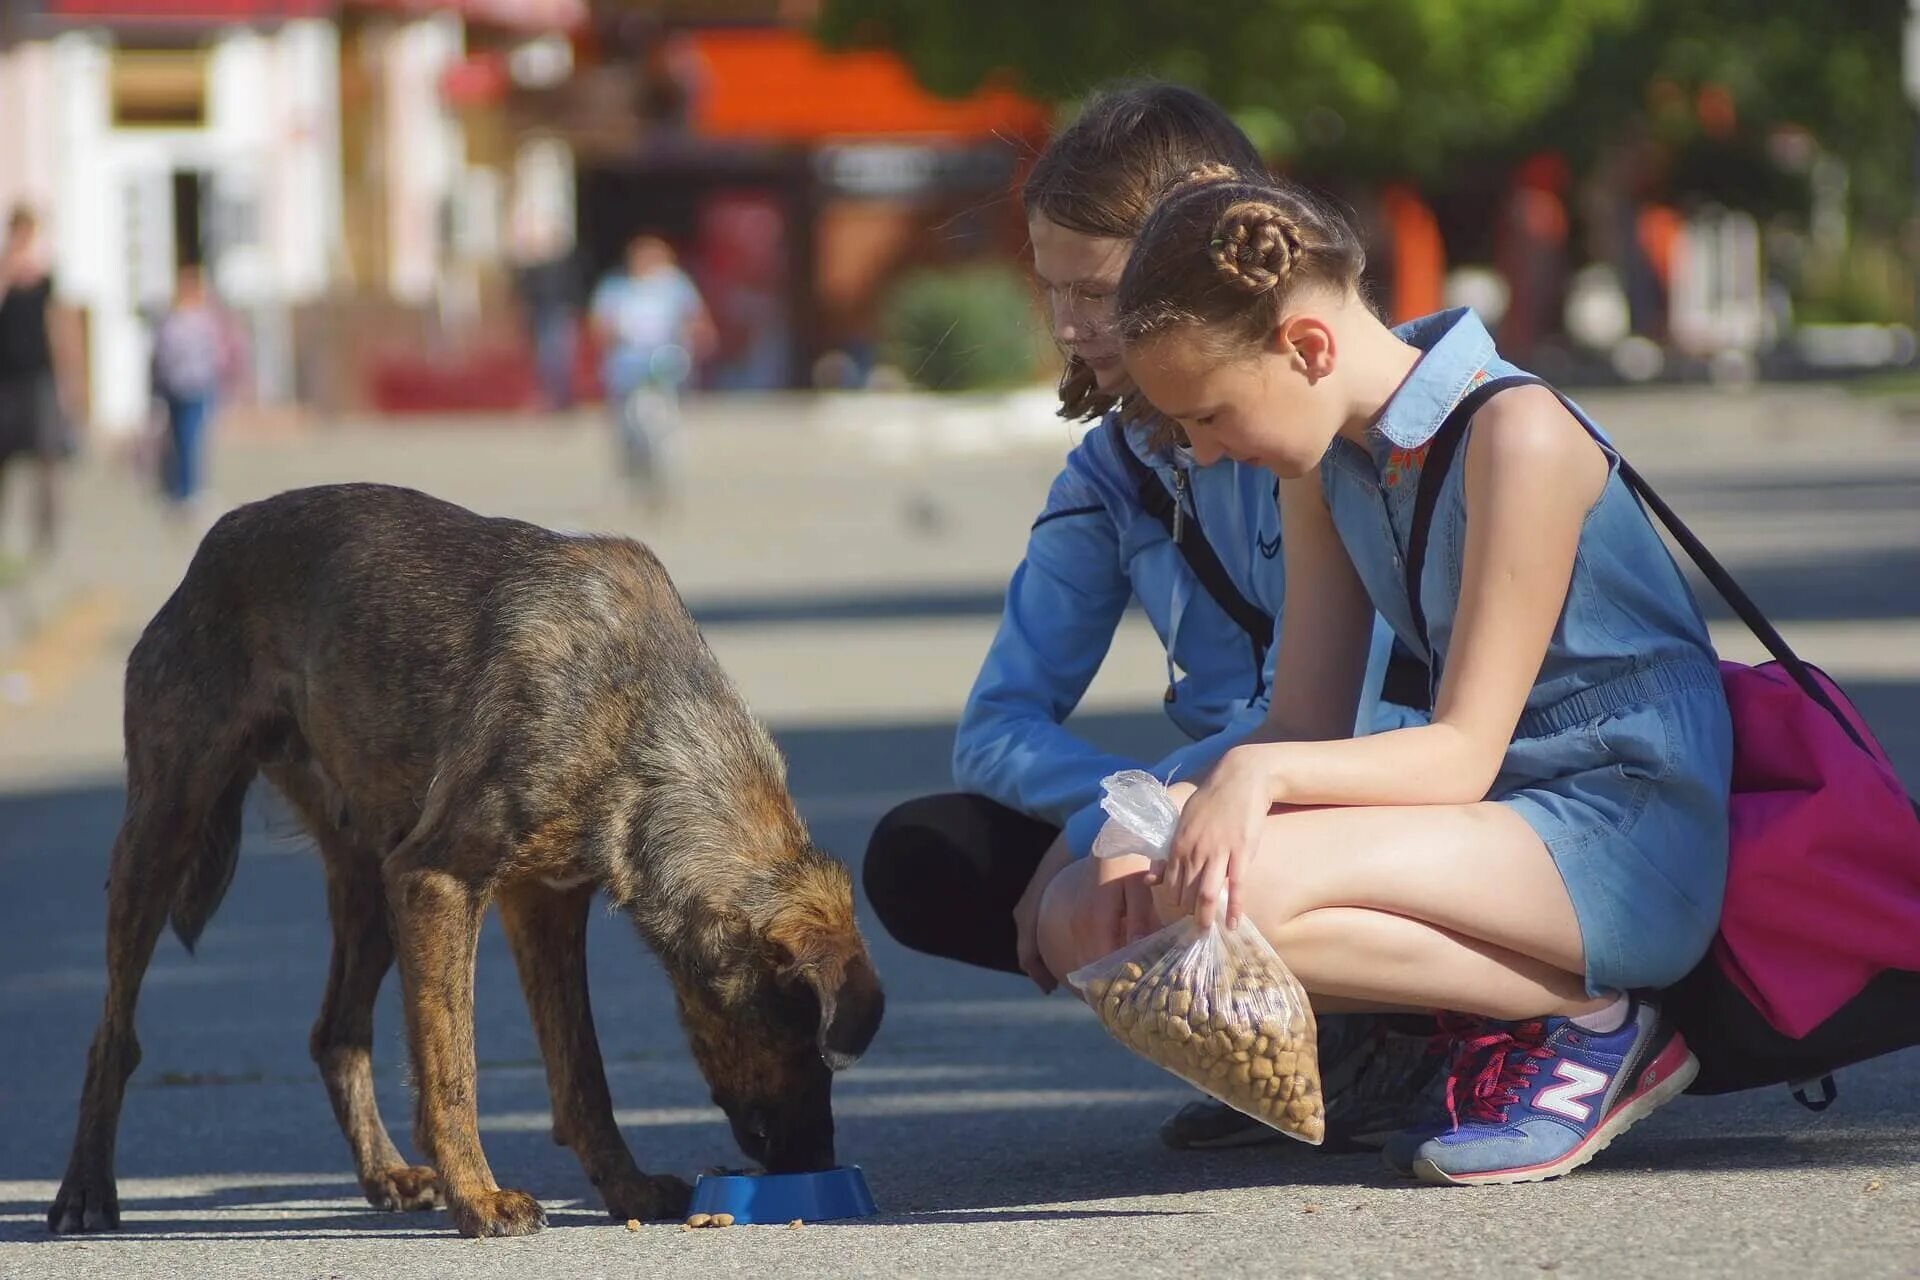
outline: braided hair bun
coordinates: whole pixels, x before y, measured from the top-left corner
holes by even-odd
[[[1218,219],[1209,247],[1209,255],[1220,281],[1247,294],[1264,294],[1285,285],[1303,252],[1303,240],[1298,223],[1278,206],[1258,200],[1240,200],[1229,206]]]

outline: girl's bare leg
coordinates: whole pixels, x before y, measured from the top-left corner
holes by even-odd
[[[1611,1002],[1585,995],[1581,936],[1566,890],[1545,847],[1528,823],[1503,806],[1490,803],[1456,807],[1330,808],[1276,812],[1243,881],[1242,909],[1312,995],[1326,998],[1328,1007],[1442,1008],[1508,1019],[1587,1013]],[[1063,974],[1105,953],[1093,892],[1099,868],[1088,859],[1066,869],[1052,883],[1042,907],[1039,944],[1051,971]]]

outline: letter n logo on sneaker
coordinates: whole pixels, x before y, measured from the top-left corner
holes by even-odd
[[[1541,1090],[1532,1099],[1533,1108],[1555,1114],[1579,1123],[1587,1122],[1591,1114],[1591,1107],[1583,1100],[1605,1091],[1611,1078],[1603,1072],[1563,1060],[1555,1066],[1554,1075],[1564,1082]]]

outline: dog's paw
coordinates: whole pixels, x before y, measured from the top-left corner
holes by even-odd
[[[469,1237],[498,1237],[531,1235],[546,1226],[544,1210],[536,1199],[526,1192],[504,1189],[483,1193],[468,1202],[456,1202],[451,1209],[454,1224],[461,1235]]]
[[[433,1209],[441,1203],[441,1191],[436,1171],[430,1167],[398,1165],[383,1169],[362,1182],[362,1190],[373,1208],[389,1211],[409,1211]]]
[[[638,1220],[674,1221],[684,1218],[690,1205],[692,1191],[690,1185],[680,1178],[670,1175],[640,1175],[635,1177],[608,1181],[600,1185],[610,1217],[617,1221]]]
[[[48,1229],[56,1235],[119,1229],[120,1221],[116,1182],[111,1175],[89,1176],[70,1172],[64,1180],[47,1215]]]

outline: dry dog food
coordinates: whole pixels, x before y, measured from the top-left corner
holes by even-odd
[[[1231,1106],[1291,1136],[1317,1146],[1324,1139],[1325,1117],[1317,1058],[1316,1028],[1311,1009],[1296,980],[1246,920],[1230,933],[1219,927],[1203,931],[1186,919],[1072,976],[1075,984],[1111,1034],[1139,1054]]]
[[[1324,1139],[1325,1117],[1319,1077],[1315,1020],[1304,991],[1261,934],[1243,917],[1231,930],[1218,923],[1204,930],[1188,917],[1066,976],[1113,1035],[1139,1054],[1227,1104],[1291,1136],[1317,1146]],[[1163,783],[1143,770],[1125,770],[1104,778],[1102,806],[1110,818],[1096,839],[1092,854],[1099,859],[1141,857],[1150,865],[1165,864],[1180,815]]]

